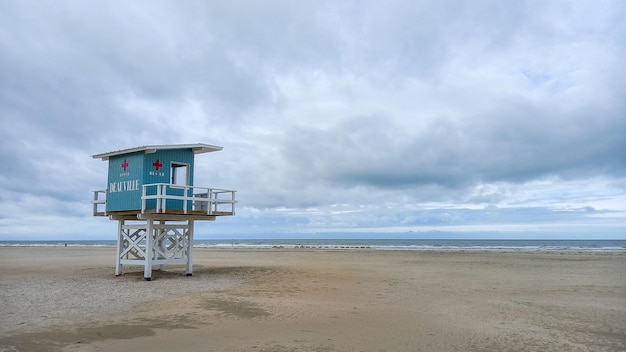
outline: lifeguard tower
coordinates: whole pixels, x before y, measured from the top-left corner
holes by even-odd
[[[118,228],[115,275],[122,275],[122,265],[144,265],[144,279],[151,281],[153,266],[158,266],[160,270],[164,264],[187,264],[186,275],[192,276],[192,258],[194,221],[199,220],[213,221],[220,216],[235,216],[235,190],[193,186],[194,158],[196,154],[220,151],[222,147],[205,144],[181,144],[179,145],[158,145],[144,146],[94,155],[91,157],[109,161],[108,170],[108,189],[93,191],[93,216],[108,216],[110,220],[118,220]]]

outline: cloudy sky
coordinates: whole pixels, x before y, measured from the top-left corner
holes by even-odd
[[[197,238],[223,238],[347,236],[525,238],[626,238],[626,3],[622,1],[420,1],[49,1],[0,0],[0,240],[31,239],[115,239],[116,223],[91,216],[91,190],[106,187],[107,162],[91,159],[92,154],[150,144],[205,143],[224,146],[224,151],[196,156],[195,185],[238,190],[238,215],[197,226]]]

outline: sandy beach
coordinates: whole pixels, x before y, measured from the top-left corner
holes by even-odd
[[[172,266],[154,272],[152,282],[144,281],[142,267],[126,267],[124,276],[114,276],[114,248],[48,247],[0,247],[0,351],[382,351],[626,351],[626,253],[615,253],[378,251],[367,249],[195,249],[194,254],[194,276],[186,277],[183,267]]]

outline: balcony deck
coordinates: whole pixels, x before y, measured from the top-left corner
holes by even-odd
[[[93,213],[93,216],[100,216],[104,217],[109,216],[128,216],[150,214],[182,215],[201,216],[211,217],[212,216],[235,216],[234,212],[220,211],[213,211],[210,215],[205,211],[199,210],[195,210],[187,211],[186,213],[181,210],[173,209],[167,209],[166,211],[158,212],[155,210],[146,210],[142,212],[141,208],[136,210],[132,210],[116,211],[107,212],[101,211]]]
[[[135,217],[140,218],[161,216],[184,217],[191,217],[202,220],[213,220],[219,216],[235,216],[235,190],[216,189],[203,187],[183,186],[162,183],[142,185],[142,194],[141,198],[142,208],[140,209],[113,211],[106,211],[106,199],[101,198],[101,195],[106,195],[106,190],[93,190],[93,216],[126,217]],[[165,206],[172,201],[178,201],[183,206],[177,207]],[[202,192],[191,194],[198,189]]]

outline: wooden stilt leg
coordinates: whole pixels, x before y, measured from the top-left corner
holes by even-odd
[[[123,249],[123,245],[124,237],[123,230],[124,220],[119,220],[118,223],[118,231],[116,261],[116,266],[115,275],[118,276],[122,274],[122,269],[121,258]]]
[[[154,239],[153,222],[152,218],[147,220],[146,239],[145,257],[144,278],[147,281],[151,281],[152,267],[152,260],[154,253],[153,247],[154,245]]]
[[[194,220],[189,220],[188,222],[187,237],[187,269],[186,275],[188,276],[192,276],[193,268],[193,240],[194,224]]]

